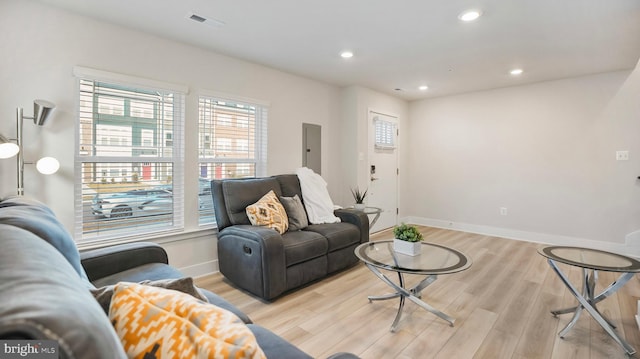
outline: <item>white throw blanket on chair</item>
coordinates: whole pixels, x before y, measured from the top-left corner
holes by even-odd
[[[322,177],[309,168],[304,167],[296,169],[296,173],[299,178],[304,205],[308,215],[309,222],[313,224],[330,223],[335,223],[340,222],[340,218],[336,217],[333,212],[334,206],[326,187],[327,184]]]

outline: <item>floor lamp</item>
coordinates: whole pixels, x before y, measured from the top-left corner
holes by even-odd
[[[24,158],[23,143],[23,125],[24,119],[32,119],[35,125],[40,126],[44,125],[47,119],[55,107],[54,104],[44,100],[34,100],[34,116],[24,116],[22,107],[17,108],[16,125],[17,138],[10,139],[0,134],[0,158],[10,158],[17,155],[17,194],[20,196],[24,195],[24,164],[33,164],[33,162],[25,162]],[[59,168],[59,163],[54,157],[44,157],[36,162],[36,167],[39,172],[43,174],[54,174]]]

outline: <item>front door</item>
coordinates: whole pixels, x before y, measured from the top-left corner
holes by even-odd
[[[396,145],[398,133],[397,129],[398,121],[397,117],[372,111],[370,111],[368,120],[369,134],[369,165],[368,169],[369,175],[368,197],[367,206],[382,208],[382,212],[376,223],[372,226],[371,231],[375,232],[392,227],[397,224],[398,188],[398,158]]]

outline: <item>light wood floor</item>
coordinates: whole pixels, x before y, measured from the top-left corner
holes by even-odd
[[[560,339],[556,334],[570,320],[571,314],[554,318],[548,311],[575,305],[576,301],[549,267],[545,259],[537,253],[538,244],[420,226],[426,241],[447,245],[463,252],[473,260],[471,268],[463,272],[442,276],[424,291],[422,299],[457,319],[453,327],[408,300],[396,333],[391,333],[389,329],[397,310],[398,300],[368,302],[367,295],[388,293],[391,289],[376,277],[362,264],[284,296],[270,303],[259,300],[235,288],[220,273],[198,279],[197,284],[224,297],[250,316],[254,322],[271,330],[314,357],[323,359],[335,352],[351,352],[363,358],[518,358],[625,358],[624,352],[585,311],[566,339]],[[640,293],[640,280],[633,278],[625,287],[598,305],[601,312],[610,319],[633,347],[640,350],[640,332],[634,318]],[[600,272],[597,293],[617,277],[609,273]],[[561,266],[574,282],[579,279],[580,272],[576,268]],[[370,240],[391,238],[388,231],[374,234]],[[422,277],[408,276],[408,283],[417,283]]]

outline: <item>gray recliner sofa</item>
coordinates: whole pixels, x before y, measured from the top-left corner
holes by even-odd
[[[286,232],[282,235],[272,229],[252,225],[245,211],[246,207],[254,203],[271,190],[278,196],[291,197],[297,195],[302,200],[301,186],[297,175],[288,174],[262,178],[213,180],[211,184],[213,200],[218,230],[218,253],[220,272],[233,283],[239,287],[265,300],[271,300],[289,291],[356,264],[358,260],[353,251],[360,244],[369,241],[369,222],[367,216],[361,211],[346,209],[335,210],[335,215],[341,219],[341,223],[311,224],[302,230]]]
[[[126,358],[122,345],[106,314],[91,294],[90,289],[123,281],[134,282],[145,280],[171,279],[182,278],[182,273],[168,264],[167,252],[155,243],[132,243],[79,252],[73,240],[48,207],[39,202],[20,197],[0,200],[0,300],[0,340],[56,340],[59,345],[59,358],[92,359]],[[289,359],[302,359],[311,357],[269,330],[253,323],[247,315],[218,295],[201,289],[209,302],[233,312],[244,322],[254,335],[267,358]],[[336,353],[330,359],[352,359],[358,356],[346,353]]]

